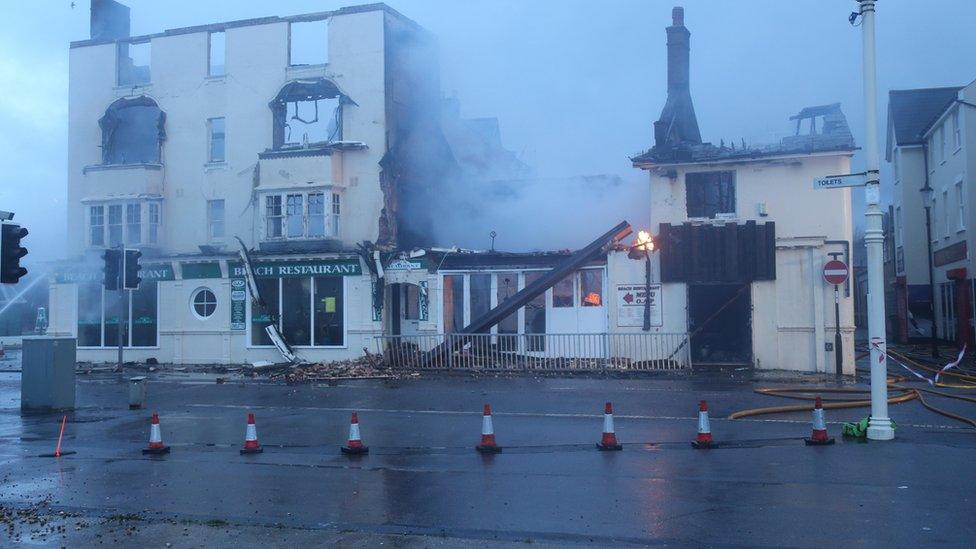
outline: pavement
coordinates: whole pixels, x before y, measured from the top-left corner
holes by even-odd
[[[967,472],[976,458],[976,433],[972,428],[925,410],[917,401],[891,406],[898,425],[896,441],[864,443],[840,438],[840,422],[864,418],[868,409],[828,410],[828,426],[836,445],[808,448],[802,441],[811,431],[809,412],[726,420],[735,410],[796,403],[752,392],[757,387],[801,384],[812,389],[855,385],[810,375],[758,380],[752,372],[670,374],[637,379],[429,376],[398,380],[351,380],[331,385],[281,385],[243,377],[217,384],[213,374],[160,372],[150,374],[147,409],[128,410],[127,375],[101,374],[78,377],[76,410],[69,415],[62,447],[77,453],[56,459],[37,457],[55,449],[61,414],[20,414],[19,372],[0,373],[0,544],[84,546],[107,544],[188,547],[329,545],[343,547],[739,546],[972,546],[976,531],[971,515],[974,493]],[[708,399],[718,449],[704,451],[692,449],[699,399]],[[491,403],[500,455],[482,456],[473,450],[480,437],[482,404]],[[621,452],[597,452],[606,400],[613,401]],[[339,454],[353,409],[357,411],[368,455],[352,458]],[[166,456],[144,456],[152,410],[159,412],[163,439],[173,450]],[[263,454],[240,456],[247,412],[255,412]],[[972,403],[939,398],[939,407],[976,417]],[[17,358],[7,358],[0,370],[16,370]]]

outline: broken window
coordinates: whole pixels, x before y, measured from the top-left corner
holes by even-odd
[[[720,214],[735,214],[735,180],[733,171],[717,171],[715,172],[699,172],[686,174],[686,190],[687,214],[689,218],[714,218]]]
[[[497,287],[496,298],[499,305],[509,298],[515,295],[518,290],[518,274],[514,272],[501,272],[496,275],[497,279]],[[518,332],[517,313],[512,313],[497,324],[497,330],[499,334],[514,334]]]
[[[456,333],[464,327],[464,275],[445,275],[443,278],[443,311],[444,333],[447,334]]]
[[[225,44],[225,33],[222,31],[209,33],[209,48],[208,76],[221,76],[225,74],[225,57],[226,53]]]
[[[328,20],[295,22],[289,24],[289,66],[323,64],[327,62],[328,54]]]
[[[580,284],[582,307],[597,307],[602,306],[603,302],[603,282],[602,284],[603,274],[602,270],[590,269],[580,271]]]
[[[524,327],[523,332],[528,335],[527,340],[527,351],[532,352],[541,352],[545,351],[545,338],[540,336],[533,337],[531,334],[546,334],[546,313],[545,292],[532,300],[524,308]],[[543,272],[533,271],[531,272],[526,272],[524,282],[526,288],[546,274]]]
[[[323,237],[325,234],[325,214],[324,193],[318,192],[308,194],[308,237]]]
[[[266,238],[271,239],[285,238],[290,239],[338,237],[339,193],[313,191],[282,194],[269,194],[264,197]],[[327,204],[326,199],[331,196],[331,204]]]
[[[221,117],[208,119],[209,147],[209,163],[225,162],[225,119]]]
[[[145,96],[133,98],[123,98],[112,103],[98,122],[102,132],[102,164],[159,164],[161,144],[165,137],[165,115],[159,108],[155,101]]]
[[[286,196],[287,232],[287,236],[291,238],[304,236],[304,216],[303,195],[299,194],[290,194]]]
[[[282,223],[283,218],[282,213],[281,195],[270,195],[265,198],[266,238],[279,238],[283,236]]]
[[[149,41],[135,43],[123,42],[118,43],[117,56],[117,77],[119,86],[134,86],[150,84],[150,58],[151,50]]]
[[[470,318],[472,321],[480,317],[491,310],[491,274],[471,274],[469,278],[470,280]],[[490,330],[487,329],[480,333],[486,333]]]
[[[574,287],[575,273],[569,275],[558,282],[553,286],[552,293],[552,306],[555,308],[574,307]]]
[[[299,80],[291,82],[284,87],[270,104],[273,114],[273,145],[275,149],[331,143],[342,139],[342,106],[350,100],[342,95],[334,83],[324,78],[307,80]]]

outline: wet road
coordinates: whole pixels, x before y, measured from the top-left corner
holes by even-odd
[[[0,504],[21,505],[51,495],[51,507],[98,517],[133,513],[149,520],[180,519],[380,535],[405,534],[471,541],[611,545],[687,544],[777,546],[971,544],[976,538],[976,525],[970,519],[974,483],[965,473],[976,458],[975,433],[910,403],[891,408],[899,426],[896,442],[867,444],[841,441],[830,447],[805,447],[801,439],[811,430],[807,413],[734,421],[719,419],[738,409],[789,403],[751,393],[754,383],[700,376],[633,380],[458,378],[344,382],[336,386],[280,386],[248,380],[214,384],[212,376],[156,376],[150,385],[148,410],[127,410],[127,385],[117,376],[79,378],[78,406],[65,431],[65,448],[78,453],[58,460],[35,457],[54,448],[60,416],[20,416],[18,373],[0,373]],[[727,447],[709,451],[693,451],[697,399],[709,399],[714,436]],[[482,402],[492,403],[497,437],[505,452],[484,458],[472,449],[479,440]],[[604,400],[614,401],[618,436],[626,449],[615,453],[597,452]],[[368,456],[350,459],[337,450],[346,437],[350,410],[358,410],[364,442],[372,448]],[[174,449],[164,457],[143,456],[152,409],[160,412],[164,441]],[[239,456],[247,411],[255,411],[263,455]],[[839,421],[860,418],[866,410],[828,412],[831,433],[839,436]]]

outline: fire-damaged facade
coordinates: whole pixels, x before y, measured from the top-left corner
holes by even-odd
[[[838,370],[832,344],[835,329],[833,288],[823,281],[821,270],[831,253],[850,264],[852,232],[851,194],[849,189],[815,190],[812,180],[826,175],[850,173],[850,158],[856,147],[839,104],[808,107],[792,117],[795,133],[770,146],[702,142],[690,96],[689,75],[689,30],[685,27],[683,8],[674,8],[672,26],[668,27],[668,101],[654,127],[655,145],[632,159],[634,166],[649,172],[651,189],[651,231],[656,234],[658,253],[653,269],[660,282],[665,331],[690,333],[692,361],[696,364],[743,364],[757,367],[833,373]],[[853,374],[853,308],[849,284],[840,290],[840,329],[843,337],[844,373]]]
[[[441,105],[435,40],[425,29],[385,5],[375,4],[291,17],[271,17],[169,30],[146,36],[129,36],[129,8],[111,0],[93,0],[91,38],[71,44],[69,59],[68,259],[50,277],[50,333],[77,336],[80,360],[113,361],[120,322],[128,359],[204,363],[282,361],[282,353],[310,360],[335,360],[360,355],[382,331],[382,292],[376,287],[379,251],[433,244],[423,238],[435,210],[425,203],[456,168],[438,122]],[[122,245],[143,251],[140,289],[122,294],[102,289],[102,250]]]

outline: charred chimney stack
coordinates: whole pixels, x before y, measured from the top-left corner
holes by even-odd
[[[130,7],[113,0],[91,0],[90,19],[90,39],[98,41],[105,41],[125,39],[130,37]]]
[[[667,38],[667,86],[668,93],[666,102],[659,119],[654,125],[655,135],[655,147],[662,148],[683,143],[701,144],[701,137],[690,93],[690,31],[684,26],[684,11],[682,7],[674,7],[672,11],[672,25],[666,28]]]

